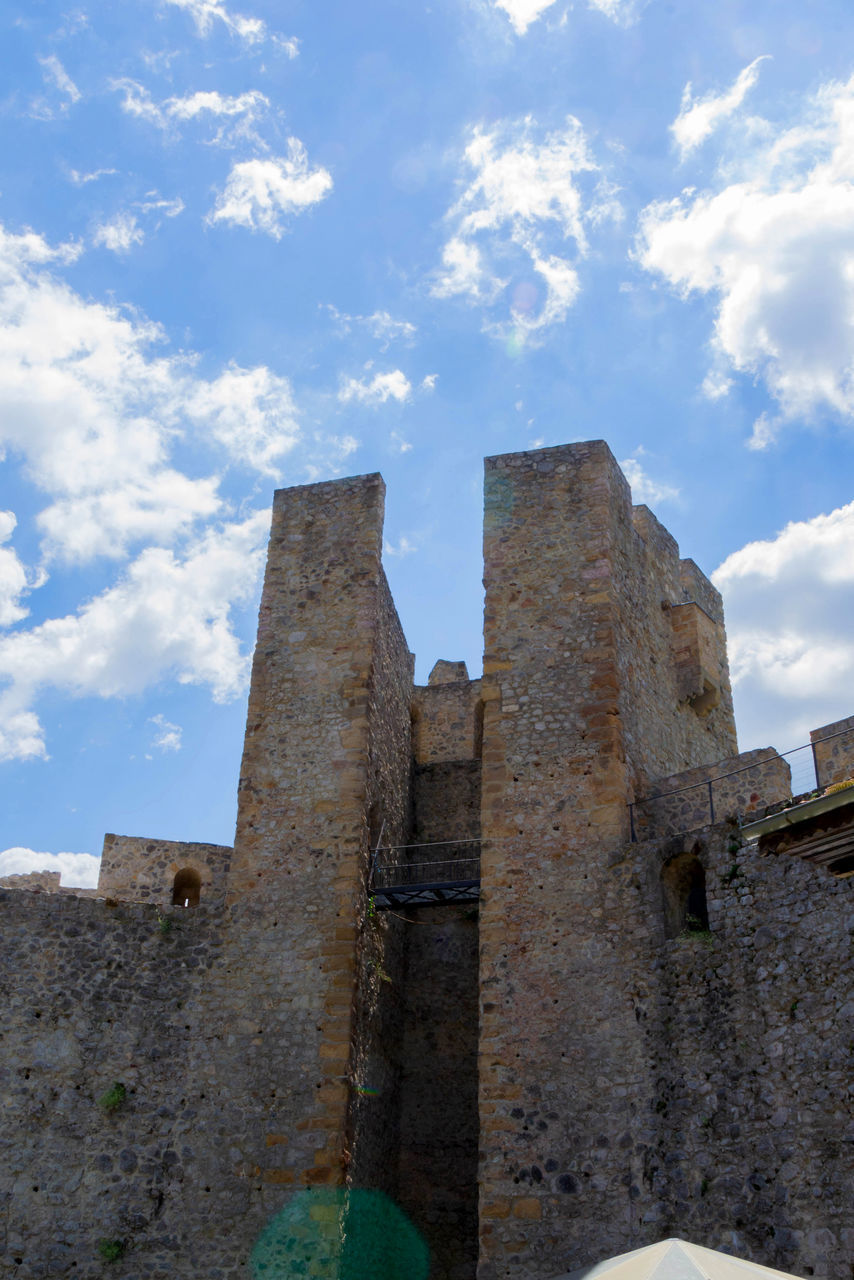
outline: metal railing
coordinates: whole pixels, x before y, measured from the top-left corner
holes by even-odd
[[[823,738],[762,759],[725,773],[707,777],[695,783],[633,801],[628,804],[632,843],[639,840],[637,828],[644,819],[643,807],[694,791],[702,793],[703,819],[693,826],[681,828],[666,834],[689,834],[715,822],[719,818],[732,815],[722,813],[715,807],[715,786],[740,775],[764,768],[775,760],[785,760],[790,766],[792,796],[808,795],[819,787],[819,768],[815,748],[821,744],[846,735],[854,738],[854,730],[847,728]],[[789,757],[798,757],[790,762]]]
[[[368,883],[368,892],[379,906],[389,905],[390,901],[420,903],[461,900],[462,896],[473,897],[479,891],[481,842],[477,838],[452,841],[425,843],[402,846],[379,846],[372,854]]]

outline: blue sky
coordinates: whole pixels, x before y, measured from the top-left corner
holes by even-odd
[[[70,5],[10,0],[2,12],[0,126],[0,776],[4,796],[0,872],[62,865],[66,884],[91,875],[104,831],[230,843],[248,675],[271,494],[279,486],[380,469],[387,482],[386,567],[421,680],[440,656],[480,669],[482,456],[579,439],[606,438],[634,487],[725,594],[741,746],[798,746],[811,728],[851,713],[854,666],[854,33],[849,2],[772,0],[435,0],[431,3],[168,0]]]

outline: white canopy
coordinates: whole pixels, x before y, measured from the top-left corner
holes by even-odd
[[[613,1280],[793,1280],[791,1275],[739,1258],[674,1238],[632,1251],[574,1271],[555,1280]]]

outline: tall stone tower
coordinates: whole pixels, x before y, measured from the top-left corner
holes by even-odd
[[[482,832],[480,1095],[481,1144],[480,1217],[482,1280],[513,1274],[512,1259],[525,1257],[528,1275],[538,1275],[537,1258],[551,1268],[560,1244],[576,1256],[610,1252],[630,1220],[627,1185],[636,1116],[632,1106],[647,1070],[621,935],[634,927],[612,900],[615,887],[611,866],[630,837],[628,802],[654,778],[733,754],[735,742],[720,598],[646,508],[632,508],[629,487],[605,443],[592,442],[486,459],[484,544],[485,601]],[[578,1176],[578,1156],[596,1151],[595,1181]]]
[[[383,829],[389,843],[405,843],[409,816],[411,661],[381,567],[384,485],[378,474],[279,491],[276,495],[254,661],[238,800],[237,828],[227,892],[226,1007],[245,1025],[247,1008],[265,1008],[263,1037],[252,1022],[231,1043],[235,1065],[251,1096],[269,1100],[272,1092],[281,1181],[287,1185],[343,1185],[353,1150],[350,1108],[358,1045],[358,958],[360,927],[365,917],[368,850]]]
[[[438,660],[425,687],[413,686],[413,663],[381,567],[384,483],[374,474],[277,492],[249,698],[234,847],[115,835],[106,837],[99,890],[76,894],[43,877],[0,886],[3,1019],[0,1275],[25,1280],[102,1276],[277,1280],[324,1272],[358,1248],[351,1206],[385,1204],[431,1262],[430,1280],[543,1280],[674,1234],[821,1280],[851,1280],[854,1143],[851,1054],[854,1037],[854,716],[813,732],[818,794],[793,802],[788,764],[769,747],[737,756],[720,596],[645,506],[632,507],[628,484],[602,441],[486,459],[484,676],[471,680],[463,662]],[[401,1257],[383,1229],[371,1280],[401,1280]]]

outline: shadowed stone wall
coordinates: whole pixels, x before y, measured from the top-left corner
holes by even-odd
[[[477,1258],[477,1165],[478,1145],[477,1078],[478,996],[477,991],[478,940],[477,905],[426,908],[406,913],[406,963],[403,992],[402,1110],[400,1120],[399,1182],[400,1203],[429,1244],[433,1261],[430,1280],[474,1280]]]
[[[762,855],[755,844],[742,846],[735,826],[722,824],[689,838],[634,846],[612,868],[613,885],[605,910],[632,923],[623,933],[627,975],[623,993],[634,1009],[649,1074],[632,1086],[631,1105],[637,1122],[618,1150],[624,1162],[628,1248],[676,1234],[799,1275],[848,1280],[854,1241],[849,1209],[854,1175],[854,1132],[851,1055],[854,1032],[854,886],[791,855]],[[672,862],[686,855],[697,859],[705,874],[709,930],[683,931],[668,939],[666,915],[656,901]],[[573,1160],[578,1199],[596,1200],[596,1151]],[[573,1264],[593,1259],[573,1251]]]
[[[4,1011],[0,1045],[0,1094],[3,1115],[0,1162],[0,1275],[26,1280],[56,1280],[73,1277],[225,1277],[245,1274],[243,1240],[252,1223],[249,1183],[233,1177],[233,1135],[220,1142],[215,1126],[203,1005],[221,944],[216,916],[208,907],[159,915],[155,906],[0,890],[0,995]],[[121,1261],[108,1265],[97,1252],[100,1240],[121,1241],[128,1249]],[[112,1110],[103,1100],[118,1082],[126,1094]],[[238,1097],[229,1120],[240,1127],[242,1101]]]

